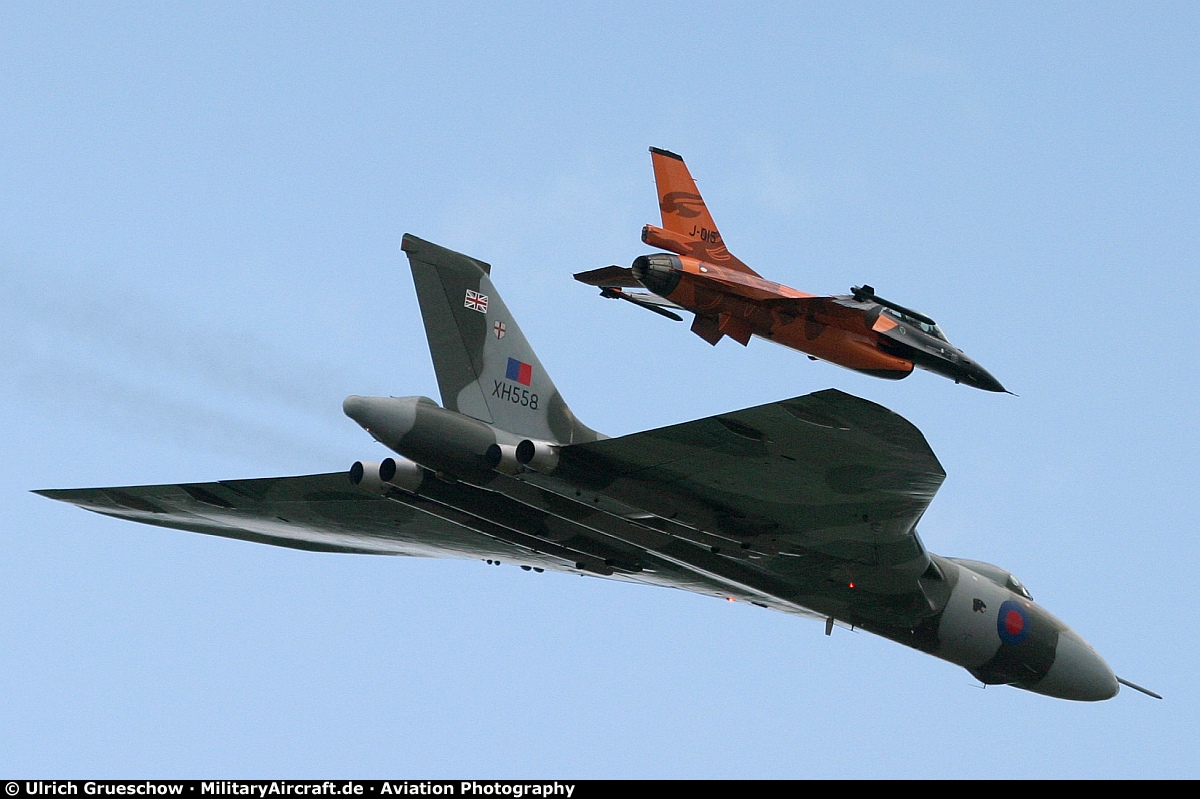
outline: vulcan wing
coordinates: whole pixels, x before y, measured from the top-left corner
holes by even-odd
[[[306,550],[364,554],[427,556],[496,557],[509,553],[482,536],[466,535],[460,526],[390,501],[381,494],[351,485],[346,472],[328,474],[200,483],[81,489],[42,490],[35,493],[105,515],[153,525]]]
[[[637,547],[598,532],[632,526],[578,503],[571,509],[554,496],[497,474],[497,486],[518,497],[462,483],[449,483],[430,476],[417,494],[388,487],[385,494],[352,485],[345,472],[301,476],[197,483],[77,489],[40,490],[35,493],[105,515],[156,526],[316,552],[478,559],[521,567],[623,579],[717,596],[753,600],[757,596],[669,560],[649,556]],[[804,608],[770,602],[781,610],[811,616]]]
[[[415,492],[385,486],[384,493],[351,484],[345,473],[204,483],[38,491],[42,495],[106,515],[154,525],[281,546],[327,552],[473,558],[537,568],[609,577],[746,600],[794,613],[877,627],[911,625],[930,611],[917,579],[931,566],[914,528],[945,475],[920,432],[900,416],[872,403],[832,390],[622,437],[561,447],[561,467],[553,474],[496,475],[481,487],[427,475]]]
[[[750,565],[789,587],[788,600],[842,619],[855,617],[881,624],[899,624],[926,611],[917,580],[929,567],[929,560],[915,527],[945,477],[943,469],[919,430],[900,416],[875,404],[832,389],[801,397],[626,436],[563,448],[563,469],[589,473],[606,484],[605,492],[629,498],[652,495],[658,503],[656,513],[722,536],[728,549],[762,553]]]

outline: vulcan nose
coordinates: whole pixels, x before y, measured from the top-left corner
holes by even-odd
[[[1099,701],[1111,698],[1117,694],[1119,689],[1117,678],[1101,656],[1073,631],[1065,630],[1059,634],[1054,660],[1046,676],[1035,684],[1027,686],[1028,690],[1052,697],[1078,701]]]

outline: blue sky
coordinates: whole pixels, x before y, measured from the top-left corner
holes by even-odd
[[[775,777],[1194,777],[1200,707],[1192,673],[1200,621],[1191,593],[1198,553],[1195,303],[1200,252],[1200,16],[1193,4],[829,3],[770,6],[607,4],[304,4],[4,3],[0,15],[0,577],[0,773],[40,776]],[[877,638],[680,592],[468,563],[301,553],[109,520],[31,495],[29,489],[207,480],[331,471],[384,452],[339,410],[345,394],[438,395],[399,238],[406,231],[493,263],[496,283],[578,416],[613,436],[834,387],[886,404],[921,427],[950,475],[920,526],[931,551],[1000,563],[1104,655],[1117,673],[1165,694],[1161,703],[1128,691],[1103,705],[1074,705],[1002,687],[983,690],[961,669]],[[899,383],[876,381],[762,342],[708,346],[680,325],[598,297],[569,274],[641,255],[640,225],[657,220],[648,145],[684,154],[732,251],[766,276],[813,293],[840,293],[861,282],[926,313],[1019,397],[978,392],[923,372]]]

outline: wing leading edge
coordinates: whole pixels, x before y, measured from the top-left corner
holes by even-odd
[[[683,525],[717,535],[708,545],[751,558],[748,566],[768,573],[789,587],[786,599],[824,614],[898,624],[929,611],[918,582],[931,563],[915,527],[944,479],[945,473],[921,432],[902,417],[878,405],[834,390],[827,391],[622,437],[563,448],[561,470],[572,479],[602,484],[604,493]]]
[[[869,596],[891,595],[884,619],[923,612],[915,579],[928,563],[913,527],[944,477],[940,465],[915,427],[880,406],[831,390],[802,397],[627,436],[564,447],[557,492],[537,485],[546,478],[531,472],[520,479],[498,474],[485,486],[443,482],[430,475],[415,493],[390,488],[384,495],[350,483],[345,473],[187,484],[37,491],[42,495],[107,515],[149,524],[293,548],[329,552],[494,559],[529,567],[598,575],[746,599],[797,614],[878,619]],[[586,496],[607,497],[644,512],[626,515],[593,505]],[[843,598],[835,588],[849,574],[870,591]],[[563,499],[563,480],[589,491],[583,500]]]

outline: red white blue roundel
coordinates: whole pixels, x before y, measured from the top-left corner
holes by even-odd
[[[1017,645],[1024,641],[1030,633],[1031,628],[1027,611],[1017,602],[1010,599],[1001,604],[998,615],[997,628],[1000,639],[1005,645]]]

